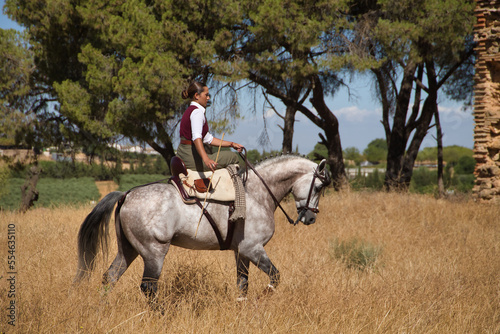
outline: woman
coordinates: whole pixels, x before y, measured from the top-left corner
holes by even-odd
[[[220,151],[217,162],[215,161],[218,153],[212,153],[210,147],[206,148],[210,150],[207,154],[204,144],[219,147],[230,147],[240,152],[245,147],[236,143],[215,138],[209,131],[208,124],[205,114],[205,109],[210,98],[208,87],[197,82],[193,82],[188,88],[182,92],[183,99],[191,99],[191,104],[184,113],[180,125],[180,136],[181,140],[177,152],[177,156],[183,160],[187,168],[200,171],[215,171],[216,169],[223,168],[231,164],[237,164],[239,161],[238,156],[235,152],[227,151]]]

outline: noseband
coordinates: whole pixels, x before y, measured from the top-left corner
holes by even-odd
[[[309,207],[310,199],[311,201],[312,193],[314,188],[315,180],[317,177],[322,183],[322,189],[324,190],[327,185],[330,184],[330,180],[328,177],[328,175],[326,171],[323,176],[318,170],[319,166],[314,170],[313,177],[310,187],[307,199],[305,205],[297,208],[298,217],[296,221],[295,221],[293,225],[295,225],[304,217],[308,210],[316,214],[320,213],[319,212],[319,208]]]

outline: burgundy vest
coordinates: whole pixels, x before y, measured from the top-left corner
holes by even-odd
[[[191,122],[190,118],[191,114],[197,107],[193,105],[192,105],[188,107],[184,113],[180,123],[180,136],[183,137],[188,140],[192,140]],[[209,131],[208,127],[208,123],[205,115],[205,122],[202,129],[202,140],[208,132]]]

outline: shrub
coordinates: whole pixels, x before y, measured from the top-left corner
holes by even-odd
[[[375,246],[357,238],[352,238],[346,241],[340,241],[337,239],[330,242],[330,256],[337,260],[341,260],[349,269],[357,269],[363,271],[370,268],[373,268],[377,259],[381,254],[382,250],[381,247]]]
[[[421,167],[414,170],[410,184],[410,191],[416,193],[427,194],[436,192],[437,188],[437,171],[432,171],[425,167]]]
[[[366,175],[361,167],[358,167],[358,171],[354,179],[350,180],[351,187],[356,190],[367,189],[378,191],[383,189],[385,174],[380,172],[379,172],[378,168],[374,168],[373,172],[366,174]]]
[[[464,156],[460,157],[455,167],[454,168],[456,174],[473,174],[476,165],[476,161],[473,157],[467,156]]]
[[[475,183],[475,176],[472,174],[466,174],[464,175],[455,175],[452,180],[452,183],[451,181],[453,187],[456,191],[466,193],[471,192],[473,187]]]

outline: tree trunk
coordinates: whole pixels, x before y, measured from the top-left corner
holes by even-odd
[[[319,134],[322,142],[328,149],[328,155],[327,162],[330,167],[330,171],[332,175],[332,184],[335,190],[341,190],[349,187],[349,185],[345,170],[341,141],[339,131],[339,125],[338,120],[334,114],[330,110],[327,106],[324,100],[324,93],[322,83],[317,75],[312,79],[314,80],[313,95],[311,102],[323,121],[321,127],[324,131],[325,135]]]
[[[170,162],[173,156],[175,156],[175,152],[173,148],[173,146],[171,142],[165,143],[165,146],[163,147],[153,141],[149,141],[148,144],[155,150],[161,154],[161,155],[165,160],[166,161],[169,168],[170,169]],[[168,171],[170,174],[170,170]]]
[[[24,214],[27,211],[33,206],[35,201],[37,201],[39,197],[39,193],[36,188],[39,178],[41,170],[36,162],[30,169],[27,174],[25,182],[21,188],[21,205],[19,211]]]
[[[437,148],[438,168],[437,172],[438,190],[438,197],[442,199],[445,195],[445,191],[443,177],[443,146],[442,139],[443,135],[442,130],[440,123],[439,112],[436,105],[435,116],[435,120],[437,136],[436,141],[437,139]]]
[[[404,157],[403,162],[401,176],[398,182],[398,189],[408,191],[410,184],[413,173],[414,164],[422,142],[427,134],[431,120],[435,112],[436,103],[437,103],[435,94],[431,93],[425,100],[420,119],[414,135],[407,151]]]
[[[414,76],[416,65],[410,62],[405,68],[400,91],[397,97],[397,102],[392,129],[388,143],[387,167],[384,186],[386,190],[390,191],[394,190],[399,191],[405,191],[408,189],[405,183],[401,181],[402,166],[406,148],[408,137],[406,125],[407,115],[409,107],[409,103],[413,86]]]
[[[427,91],[428,95],[424,103],[419,119],[415,121],[416,129],[409,147],[404,157],[401,176],[399,183],[399,189],[407,190],[409,187],[413,172],[414,167],[414,163],[418,154],[421,144],[427,134],[432,118],[435,114],[437,109],[437,95],[438,89],[434,65],[431,61],[426,63],[427,75],[427,79],[429,87]]]
[[[293,153],[292,146],[293,144],[294,126],[296,112],[296,108],[290,105],[287,105],[286,110],[285,118],[284,119],[283,136],[282,149],[283,153]]]

